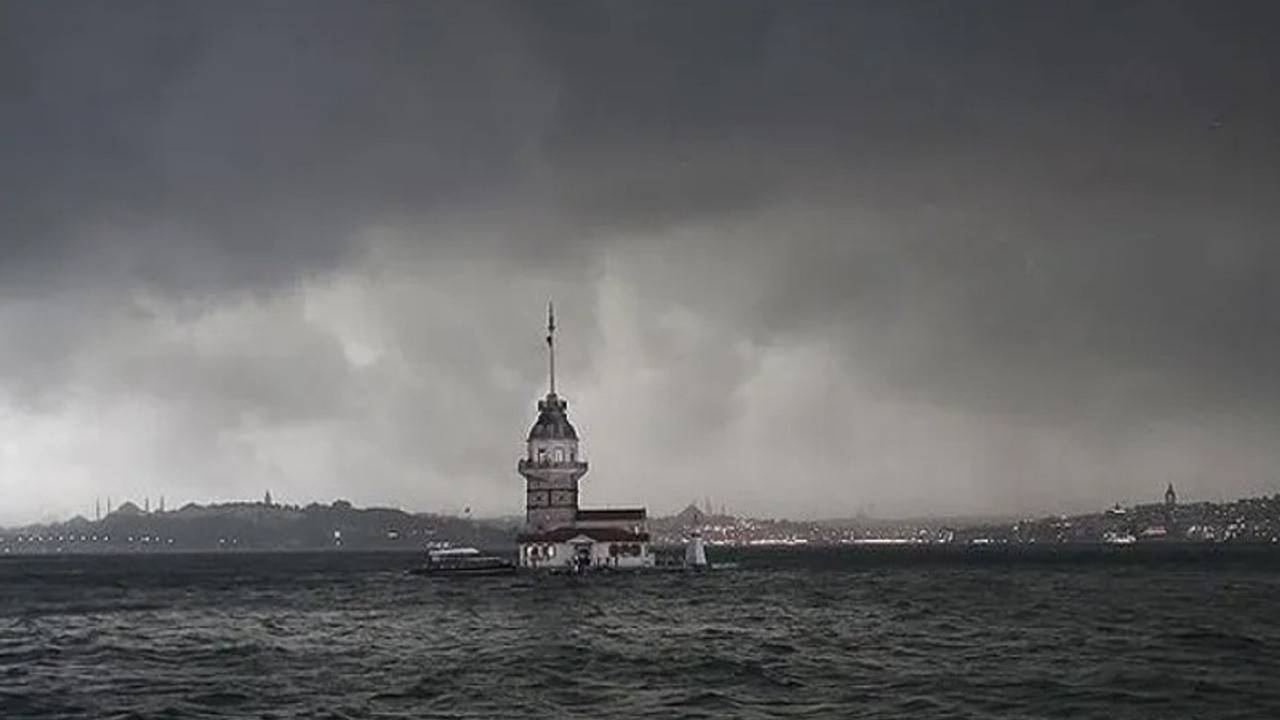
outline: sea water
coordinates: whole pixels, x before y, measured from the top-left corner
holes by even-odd
[[[765,550],[731,553],[711,547],[710,560],[740,562],[737,570],[684,574],[423,578],[403,575],[418,559],[404,554],[255,554],[0,558],[0,718],[891,718],[1280,718],[1280,561],[1274,549],[1024,551],[949,552],[913,549]]]

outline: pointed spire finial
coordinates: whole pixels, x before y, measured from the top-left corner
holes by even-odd
[[[548,320],[546,341],[549,349],[549,393],[554,396],[556,392],[555,377],[555,367],[554,338],[555,324],[553,303],[549,300],[548,307]]]

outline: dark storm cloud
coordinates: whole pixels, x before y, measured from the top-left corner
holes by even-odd
[[[87,251],[107,256],[126,272],[172,291],[276,283],[308,268],[326,269],[342,263],[354,231],[369,221],[474,212],[478,196],[498,201],[535,158],[539,119],[554,100],[554,90],[520,63],[519,39],[504,31],[504,20],[483,8],[412,5],[358,7],[339,3],[238,5],[134,2],[129,9],[99,7],[74,10],[9,5],[5,141],[6,186],[16,192],[6,204],[6,236],[18,255],[6,272],[39,282]]]
[[[1250,435],[1280,410],[1279,254],[1280,104],[1276,11],[1268,3],[734,3],[119,3],[108,7],[9,2],[0,9],[0,292],[4,395],[43,410],[86,385],[164,404],[187,454],[220,452],[210,438],[248,417],[270,429],[325,426],[364,443],[333,460],[357,473],[374,463],[402,491],[419,463],[459,477],[510,465],[504,438],[520,436],[543,369],[535,359],[542,303],[553,294],[565,312],[564,373],[593,385],[581,402],[609,452],[631,451],[623,429],[696,465],[704,476],[751,476],[752,443],[796,440],[817,497],[846,486],[843,436],[880,433],[878,447],[914,452],[910,437],[939,435],[919,477],[966,457],[976,479],[1059,454],[1074,468],[1124,461],[1123,438],[1153,418],[1192,422],[1215,415],[1204,441]],[[308,309],[303,290],[366,282],[368,295]],[[984,429],[999,421],[1072,434],[1070,452],[1048,440]],[[827,420],[873,397],[906,403],[883,417]],[[379,349],[360,367],[343,343],[365,332]],[[795,395],[780,390],[786,361],[808,370]],[[1011,486],[975,479],[968,493],[994,499]],[[901,497],[946,494],[920,481]],[[766,475],[744,496],[772,497]],[[634,374],[638,391],[607,373]],[[351,306],[371,315],[337,322]]]
[[[902,387],[948,401],[1074,415],[1069,399],[1104,393],[1103,410],[1179,411],[1224,402],[1275,406],[1279,389],[1276,292],[1280,261],[1272,235],[1279,219],[1271,199],[1280,195],[1280,108],[1277,58],[1266,38],[1277,13],[1262,5],[1082,4],[1053,8],[1023,3],[982,6],[832,5],[798,11],[751,5],[728,22],[656,12],[618,24],[599,22],[600,35],[579,43],[557,34],[557,47],[579,71],[565,85],[579,115],[564,121],[603,147],[637,147],[642,159],[592,177],[588,200],[603,212],[656,224],[680,222],[687,207],[713,217],[753,215],[786,198],[803,208],[764,245],[789,244],[791,253],[774,257],[765,297],[737,318],[771,334],[818,322],[827,333],[860,326],[862,346]],[[746,231],[723,243],[724,258],[764,256]],[[700,295],[692,280],[682,287],[690,299]]]

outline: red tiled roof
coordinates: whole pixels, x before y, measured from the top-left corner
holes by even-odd
[[[539,533],[522,534],[517,537],[517,542],[522,543],[538,542],[557,543],[565,542],[580,536],[586,536],[598,542],[649,542],[649,533],[634,533],[624,529],[616,528],[590,528],[562,527]]]
[[[576,514],[576,519],[580,521],[643,521],[646,517],[646,510],[642,508],[629,508],[625,509],[598,509],[594,510],[584,509],[579,509]]]

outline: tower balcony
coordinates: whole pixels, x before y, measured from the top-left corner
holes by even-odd
[[[535,471],[542,470],[552,470],[575,471],[582,473],[588,472],[588,463],[582,460],[568,461],[540,460],[531,460],[527,458],[523,458],[519,460],[517,468],[518,472],[523,473],[527,470]]]

